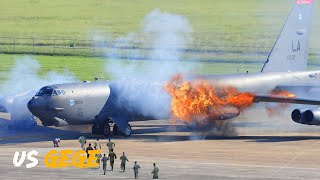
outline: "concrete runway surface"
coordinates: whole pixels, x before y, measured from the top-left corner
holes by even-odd
[[[288,114],[279,114],[275,117],[269,117],[261,110],[252,110],[229,123],[220,133],[201,133],[189,130],[186,126],[180,123],[174,123],[164,120],[132,123],[134,132],[130,138],[115,137],[111,138],[116,144],[115,151],[119,158],[124,150],[129,160],[126,173],[120,172],[120,159],[115,160],[115,171],[110,171],[109,163],[107,173],[104,177],[101,169],[79,169],[71,167],[62,169],[48,169],[44,164],[43,159],[46,153],[52,149],[60,150],[65,149],[80,150],[77,140],[81,132],[89,139],[87,143],[94,143],[95,139],[90,136],[90,126],[55,128],[49,128],[38,126],[34,129],[9,131],[6,126],[10,120],[10,116],[4,113],[0,114],[0,169],[1,179],[129,179],[133,179],[133,165],[136,160],[141,167],[138,179],[151,179],[152,162],[156,162],[160,170],[160,179],[282,179],[320,179],[320,173],[320,127],[296,124],[287,118]],[[15,151],[23,151],[37,149],[39,163],[37,167],[27,169],[24,164],[20,167],[14,167],[12,162]],[[60,137],[62,140],[59,148],[53,148],[51,140],[55,137]],[[99,140],[103,146],[102,152],[106,152],[106,139]],[[245,120],[254,116],[260,118],[253,121]]]

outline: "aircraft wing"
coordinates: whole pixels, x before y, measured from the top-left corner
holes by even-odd
[[[254,103],[267,102],[284,103],[297,104],[314,105],[320,105],[320,100],[312,99],[299,98],[293,97],[287,97],[271,95],[256,95],[254,98]]]

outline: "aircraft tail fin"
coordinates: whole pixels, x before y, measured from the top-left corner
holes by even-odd
[[[274,45],[268,57],[261,70],[261,72],[276,72],[299,71],[306,70],[307,66],[308,55],[310,36],[312,20],[312,11],[314,4],[314,0],[295,0],[294,5]]]

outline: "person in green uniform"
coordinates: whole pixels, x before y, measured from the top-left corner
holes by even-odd
[[[108,150],[109,148],[109,154],[113,148],[114,150],[115,144],[116,143],[114,143],[109,139],[108,143],[107,144]]]
[[[124,173],[125,172],[125,168],[127,160],[129,163],[129,161],[124,152],[123,151],[123,155],[120,157],[121,163],[121,171],[122,169]]]
[[[84,151],[84,146],[86,143],[86,138],[81,134],[79,138],[79,142],[81,146],[81,147]]]
[[[111,151],[108,156],[108,157],[110,161],[111,170],[113,171],[114,161],[117,157],[115,153],[114,154],[113,149],[111,149]]]
[[[133,168],[134,172],[134,175],[135,179],[138,179],[138,172],[140,168],[140,167],[137,163],[137,161],[135,161],[135,164]]]
[[[100,161],[102,157],[103,156],[99,153],[100,154],[95,154],[95,155],[97,159],[96,161],[99,165],[98,170],[100,167]],[[95,146],[95,150],[99,150],[96,148]]]
[[[153,173],[153,179],[158,179],[159,168],[157,167],[155,163],[153,163],[153,169],[151,173],[152,175]]]

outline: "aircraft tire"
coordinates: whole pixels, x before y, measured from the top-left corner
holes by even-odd
[[[111,132],[109,123],[105,123],[103,126],[103,135],[107,137],[109,136]]]
[[[99,134],[99,129],[95,126],[97,125],[92,125],[92,134],[94,135]]]
[[[121,132],[117,126],[118,125],[114,124],[113,129],[113,135],[117,135],[121,134]]]
[[[128,124],[125,130],[125,132],[121,133],[123,136],[127,137],[131,136],[132,130],[131,126],[129,125],[131,124]]]

